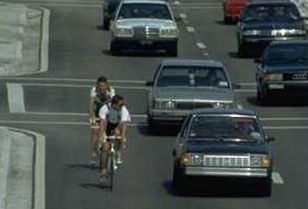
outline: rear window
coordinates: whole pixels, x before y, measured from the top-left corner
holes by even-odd
[[[161,71],[158,77],[157,84],[155,84],[159,87],[168,86],[187,86],[206,87],[229,88],[231,88],[226,75],[223,68],[215,67],[205,67],[173,66],[165,66]]]
[[[122,5],[120,10],[119,12],[118,19],[137,18],[142,18],[161,19],[167,19],[171,20],[172,18],[171,14],[167,5],[163,4],[159,4],[135,3],[128,3]]]

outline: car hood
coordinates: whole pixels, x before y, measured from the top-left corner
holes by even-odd
[[[305,71],[308,72],[308,63],[300,63],[295,65],[294,63],[290,64],[278,64],[274,66],[272,65],[267,65],[265,66],[265,70],[266,72],[279,73],[290,73],[301,72]]]
[[[158,19],[144,18],[137,18],[139,19],[133,18],[129,18],[131,19],[121,19],[117,20],[116,24],[119,26],[123,26],[140,27],[146,27],[146,26],[155,28],[166,27],[176,27],[175,23],[171,20]]]
[[[157,99],[178,100],[187,100],[191,101],[196,100],[220,101],[233,102],[235,99],[234,93],[232,89],[209,88],[204,88],[184,87],[157,87],[154,92],[156,100]]]
[[[245,154],[249,153],[260,154],[265,154],[269,153],[267,145],[263,142],[262,141],[246,142],[248,141],[240,142],[236,142],[216,141],[191,141],[186,143],[186,152],[192,153],[196,153],[217,154]]]
[[[244,24],[244,28],[245,30],[256,29],[263,30],[282,29],[303,29],[304,26],[302,21],[279,21],[281,22],[273,21],[270,20],[265,22],[251,21],[248,23]]]

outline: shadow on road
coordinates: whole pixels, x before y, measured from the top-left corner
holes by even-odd
[[[160,125],[153,128],[151,129],[147,126],[138,126],[138,131],[141,135],[150,136],[177,136],[177,135],[180,130],[180,125]]]
[[[95,170],[99,170],[98,166],[94,166],[89,164],[69,164],[68,167],[72,169],[82,169]]]
[[[90,189],[94,188],[95,189],[106,190],[108,189],[109,191],[110,187],[109,185],[104,185],[100,183],[83,183],[78,185],[80,185],[80,186],[86,189]]]
[[[266,105],[263,105],[263,107],[303,107],[308,106],[308,95],[302,96],[295,96],[297,97],[289,96],[277,95],[271,98]],[[249,104],[253,106],[260,106],[260,105],[257,100],[256,96],[251,96],[246,99]]]
[[[124,50],[118,55],[113,57],[116,57],[150,57],[155,57],[160,58],[169,57],[165,52],[152,50]],[[105,49],[101,51],[103,52],[102,53],[107,56],[113,56],[110,51],[109,49]]]

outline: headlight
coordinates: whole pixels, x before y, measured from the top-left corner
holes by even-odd
[[[202,154],[186,153],[185,153],[181,156],[180,161],[181,165],[184,166],[202,166],[204,162],[204,155]]]
[[[133,30],[132,28],[115,28],[114,35],[114,36],[119,37],[132,37],[134,35]]]
[[[243,30],[243,35],[246,36],[254,36],[262,34],[261,33],[261,31],[259,30],[245,30],[244,32]]]
[[[180,164],[183,166],[185,166],[189,165],[190,160],[190,156],[186,153],[184,154],[180,157]]]
[[[264,74],[263,81],[279,81],[283,80],[283,75],[281,74],[266,74],[265,76]]]
[[[278,29],[276,30],[272,30],[271,33],[272,36],[278,36],[293,35],[305,35],[306,33],[306,31],[305,30],[297,29]]]
[[[157,100],[156,99],[154,106],[155,108],[160,109],[174,109],[175,107],[175,102],[171,101]]]
[[[178,29],[176,28],[164,28],[160,30],[160,37],[177,37],[178,35]]]
[[[220,103],[218,102],[213,104],[213,108],[231,108],[233,105],[233,103]]]
[[[269,156],[267,155],[253,155],[251,156],[250,157],[250,165],[253,167],[270,167],[271,165],[271,160]]]

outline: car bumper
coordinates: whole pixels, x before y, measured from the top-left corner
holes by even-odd
[[[237,177],[241,178],[243,177],[268,178],[270,175],[270,170],[265,168],[222,168],[202,167],[186,167],[185,169],[184,167],[184,172],[185,176],[198,177]]]
[[[277,37],[266,37],[248,36],[244,36],[243,38],[243,42],[246,46],[257,47],[259,46],[264,47],[266,46],[273,41],[290,40],[306,39],[306,36],[295,36]]]
[[[182,122],[185,118],[186,116],[190,114],[191,110],[162,110],[154,109],[149,111],[149,116],[153,121],[163,123],[175,123]]]
[[[120,48],[131,49],[168,49],[176,46],[177,44],[177,38],[163,39],[145,39],[127,38],[113,38],[113,42]]]
[[[273,82],[275,81],[270,82],[266,82],[265,85],[266,89],[271,91],[272,92],[276,91],[277,92],[290,92],[294,93],[299,92],[308,92],[308,80],[304,80],[302,81],[281,81]]]

